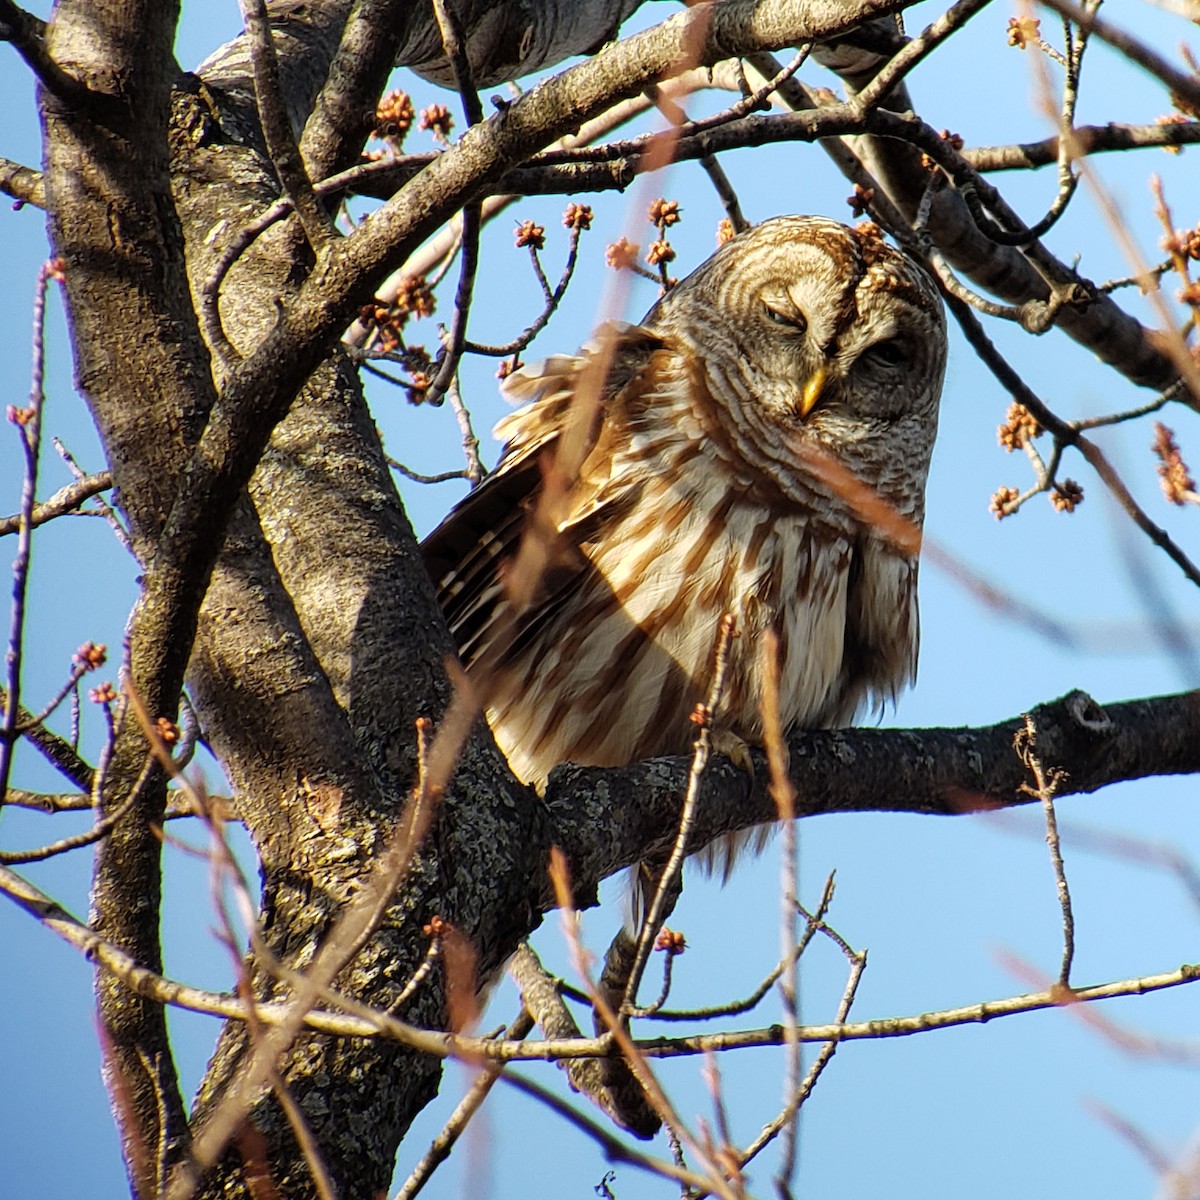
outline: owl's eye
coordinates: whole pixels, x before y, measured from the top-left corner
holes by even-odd
[[[864,350],[859,361],[870,367],[882,368],[886,370],[893,370],[907,366],[911,358],[911,352],[907,343],[899,338],[891,338],[876,343]]]
[[[802,334],[807,330],[807,320],[798,310],[775,307],[764,301],[764,316],[772,323],[789,329]]]

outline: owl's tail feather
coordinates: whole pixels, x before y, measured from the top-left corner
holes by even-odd
[[[728,882],[739,858],[746,856],[756,857],[762,853],[777,829],[779,823],[772,822],[720,836],[693,856],[708,874],[719,877],[723,884]]]

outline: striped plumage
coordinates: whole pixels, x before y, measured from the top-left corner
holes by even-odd
[[[846,724],[866,704],[883,702],[913,677],[917,654],[916,560],[866,518],[864,504],[818,466],[829,455],[918,527],[947,349],[941,302],[923,270],[882,242],[872,226],[855,231],[827,219],[788,216],[766,222],[726,244],[658,303],[639,326],[607,326],[595,347],[516,372],[505,387],[512,399],[529,402],[496,428],[507,443],[498,469],[427,539],[427,561],[463,658],[479,676],[492,727],[516,774],[539,785],[560,760],[609,766],[687,749],[694,732],[687,715],[708,688],[717,623],[725,610],[736,614],[738,631],[717,724],[749,742],[760,741],[761,634],[774,627],[780,640],[782,718],[787,727]],[[504,600],[523,527],[534,511],[559,534],[520,614]],[[567,485],[539,508],[539,495],[557,479],[566,457]],[[555,454],[575,427],[579,453]]]

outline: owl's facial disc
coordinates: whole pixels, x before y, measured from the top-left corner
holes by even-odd
[[[804,355],[806,345],[811,346],[808,321],[803,309],[789,289],[781,288],[776,292],[769,293],[762,299],[762,314],[777,339],[782,339],[785,351],[789,356],[798,352]],[[829,364],[822,358],[815,368],[808,374],[799,397],[788,406],[795,417],[801,420],[807,418],[824,393],[830,374]]]

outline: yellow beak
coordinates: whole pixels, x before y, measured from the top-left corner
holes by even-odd
[[[800,410],[800,416],[806,418],[819,401],[828,376],[828,369],[824,366],[819,366],[809,378],[804,389]]]

